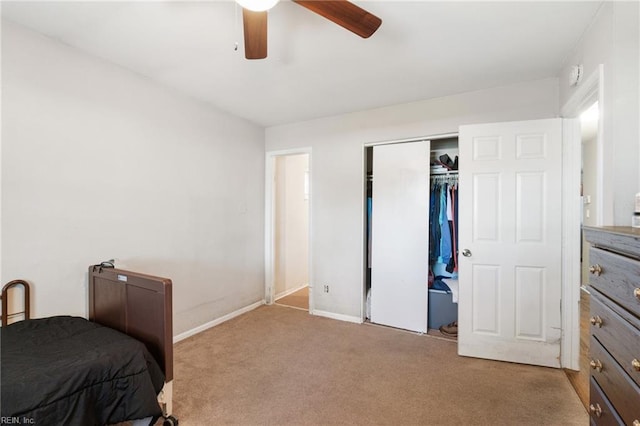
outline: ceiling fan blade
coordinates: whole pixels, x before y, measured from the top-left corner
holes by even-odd
[[[267,12],[255,12],[243,8],[243,20],[244,34],[245,56],[246,59],[263,59],[267,57]]]
[[[378,28],[383,23],[381,19],[347,0],[292,0],[296,3],[318,14],[352,32],[364,38],[370,37]]]

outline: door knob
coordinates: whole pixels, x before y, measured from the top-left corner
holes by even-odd
[[[637,359],[633,359],[631,363],[632,367],[635,370],[640,372],[640,361]]]
[[[463,256],[467,257],[471,257],[472,254],[470,250],[468,249],[463,249],[462,254]]]

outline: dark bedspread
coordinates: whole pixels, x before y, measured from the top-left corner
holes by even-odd
[[[164,377],[158,365],[142,343],[120,332],[77,317],[60,316],[48,318],[22,321],[1,328],[1,364],[0,411],[3,418],[16,417],[22,420],[21,424],[50,425],[104,425],[135,419],[161,415],[161,410],[157,401],[157,395],[163,385]]]

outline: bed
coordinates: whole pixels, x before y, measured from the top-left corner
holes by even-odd
[[[20,280],[13,281],[4,287],[2,297],[1,362],[1,418],[17,424],[104,425],[132,421],[136,424],[153,424],[162,416],[166,426],[177,425],[178,421],[172,414],[173,353],[172,348],[172,280],[114,268],[103,264],[90,267],[88,275],[89,289],[89,320],[71,316],[59,316],[37,319],[29,319],[29,301],[25,299],[25,320],[5,325],[9,313],[7,304],[8,290],[17,284],[23,284],[25,297],[29,295],[29,284]]]

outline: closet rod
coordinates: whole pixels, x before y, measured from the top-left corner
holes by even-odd
[[[435,175],[431,175],[429,180],[433,183],[443,182],[450,183],[455,183],[457,184],[459,180],[457,174],[439,174]]]
[[[434,173],[430,173],[430,177],[444,177],[449,176],[454,177],[458,177],[459,175],[458,171],[447,171],[449,172]]]

